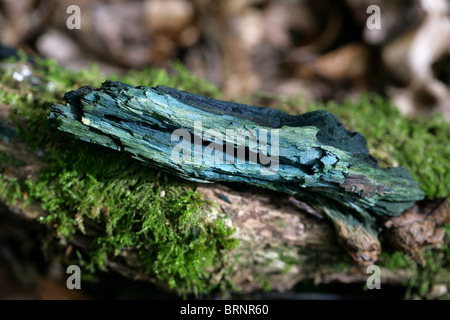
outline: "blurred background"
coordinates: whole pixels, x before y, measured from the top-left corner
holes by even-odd
[[[448,82],[450,75],[450,2],[446,0],[221,0],[63,0],[0,0],[0,40],[2,44],[54,59],[71,70],[89,67],[95,62],[105,74],[149,66],[168,67],[172,60],[180,61],[192,72],[215,83],[221,88],[224,98],[235,99],[260,91],[264,91],[285,96],[302,96],[307,100],[338,100],[355,96],[364,91],[373,91],[393,99],[403,114],[415,116],[439,111],[445,114],[446,119],[450,120],[450,106]],[[81,29],[68,29],[67,22],[71,14],[66,11],[71,4],[80,7]],[[370,8],[375,4],[380,10],[379,16]]]
[[[450,121],[450,95],[449,91],[450,67],[450,1],[442,0],[156,0],[0,0],[0,45],[23,49],[27,53],[52,58],[69,69],[77,70],[90,67],[95,62],[104,74],[120,73],[149,66],[169,68],[173,61],[179,61],[197,76],[207,79],[220,87],[223,98],[237,100],[262,91],[282,96],[303,97],[306,101],[356,99],[361,93],[374,92],[393,100],[402,114],[413,117],[430,115],[436,112],[442,113]],[[37,230],[27,230],[7,217],[0,221],[0,242],[12,244],[1,248],[0,254],[14,267],[7,268],[0,263],[0,298],[51,298],[70,299],[89,298],[67,290],[64,282],[55,282],[48,278],[36,277],[33,270],[21,263],[20,256],[33,256],[36,263],[44,260],[38,247],[39,239],[33,245],[16,241],[18,235],[34,238]],[[66,11],[71,4],[80,7],[80,29],[68,29],[67,22],[73,13]],[[110,298],[125,285],[108,277],[104,283],[116,283],[116,287],[105,287]],[[29,282],[33,282],[36,291],[28,291]],[[371,5],[376,5],[381,11],[368,10]],[[21,279],[21,283],[11,281],[14,275]]]

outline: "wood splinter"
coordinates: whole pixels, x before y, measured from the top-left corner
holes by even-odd
[[[101,88],[85,87],[65,94],[66,105],[52,105],[49,118],[54,128],[77,139],[93,143],[124,152],[145,163],[189,180],[204,182],[244,183],[292,195],[332,221],[342,244],[358,263],[367,264],[375,262],[381,250],[378,234],[384,219],[397,216],[423,198],[424,194],[406,169],[401,167],[383,169],[378,167],[375,159],[369,154],[364,137],[359,133],[349,132],[334,115],[326,111],[318,111],[292,116],[275,109],[220,101],[161,86],[153,87],[135,87],[118,82],[106,81]]]

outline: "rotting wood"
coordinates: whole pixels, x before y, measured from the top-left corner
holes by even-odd
[[[305,203],[299,203],[287,194],[254,188],[243,188],[236,190],[219,183],[199,184],[198,189],[203,195],[218,204],[217,211],[208,211],[208,215],[228,214],[228,222],[236,228],[235,236],[241,245],[230,253],[230,258],[236,260],[236,269],[233,273],[232,283],[244,292],[250,292],[261,289],[263,284],[257,279],[264,279],[275,290],[282,291],[290,289],[298,282],[304,280],[312,280],[316,283],[362,283],[366,281],[367,275],[364,270],[349,264],[344,267],[339,262],[344,251],[338,246],[330,223],[311,214],[316,212]],[[21,161],[20,166],[12,167],[2,163],[4,174],[21,179],[37,177],[46,164],[43,158],[36,156],[24,142],[16,138],[14,134],[15,129],[7,119],[8,113],[1,117],[1,126],[9,129],[1,132],[0,148]],[[161,282],[151,275],[141,273],[137,267],[141,262],[129,252],[125,256],[107,260],[107,268],[132,279],[151,282],[168,289],[167,284]],[[22,207],[23,201],[17,201],[13,207],[7,208],[15,214],[25,218],[24,221],[35,220],[47,214],[38,203],[32,203]],[[383,268],[383,282],[395,285],[405,285],[412,274],[402,271],[393,272]],[[95,234],[89,236],[77,234],[68,245],[88,251],[90,243]],[[389,224],[390,238],[399,237],[396,242],[407,243],[406,239],[401,238],[403,234],[396,231],[396,225]],[[420,223],[427,224],[428,215],[419,220],[417,227],[420,228]],[[281,257],[290,259],[291,266],[285,261]],[[306,213],[300,211],[295,207],[300,207]],[[394,218],[402,226],[401,220]],[[0,107],[5,113],[7,108]],[[414,243],[407,244],[414,248]],[[440,234],[438,229],[434,234]],[[292,264],[293,259],[298,262]]]
[[[252,106],[220,101],[161,86],[153,88],[143,87],[134,87],[118,82],[106,81],[100,89],[87,86],[65,94],[66,105],[52,105],[50,117],[54,128],[77,139],[94,143],[126,153],[141,161],[187,179],[200,182],[219,182],[244,183],[293,195],[332,221],[343,245],[355,260],[362,264],[374,263],[381,251],[378,235],[381,219],[397,216],[423,198],[424,194],[405,168],[400,167],[383,169],[378,167],[374,158],[369,154],[364,137],[360,133],[348,132],[335,116],[326,111],[316,111],[297,116],[291,116],[272,108]],[[234,135],[229,135],[228,129],[233,129]]]

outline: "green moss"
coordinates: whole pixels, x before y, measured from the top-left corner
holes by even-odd
[[[379,262],[381,264],[386,268],[392,271],[405,270],[413,270],[416,266],[416,265],[407,255],[403,253],[398,251],[393,251],[395,252],[383,252],[380,257]]]
[[[13,207],[17,202],[19,200],[23,200],[23,191],[22,184],[15,178],[10,178],[3,174],[0,174],[0,200],[12,205]]]
[[[261,290],[264,292],[269,292],[272,288],[273,284],[266,278],[265,277],[261,277],[256,281],[260,281],[259,282],[261,286]]]
[[[104,268],[108,259],[117,259],[126,254],[132,254],[138,257],[137,269],[154,275],[182,293],[192,290],[196,293],[209,291],[215,284],[209,281],[215,270],[222,267],[226,253],[238,244],[232,237],[234,230],[225,226],[220,219],[213,221],[207,218],[205,213],[211,205],[195,190],[195,186],[144,166],[124,155],[55,135],[50,130],[45,121],[50,103],[60,102],[65,92],[83,85],[99,86],[105,79],[96,69],[74,73],[66,70],[49,60],[38,60],[36,72],[44,79],[45,88],[32,86],[24,82],[15,82],[7,71],[2,74],[0,103],[11,105],[11,115],[19,129],[19,136],[26,140],[33,148],[45,150],[45,162],[49,164],[36,181],[28,180],[24,181],[28,194],[28,202],[38,201],[48,214],[42,221],[55,229],[61,242],[65,243],[78,233],[90,235],[95,228],[97,234],[93,240],[84,264],[87,269]],[[147,69],[125,75],[122,81],[149,86],[164,84],[212,96],[217,95],[218,91],[214,86],[194,77],[179,65],[174,64],[175,74],[171,77],[164,70]],[[0,181],[0,195],[9,202],[22,196],[24,186],[20,181],[3,177]]]
[[[163,85],[179,89],[214,98],[218,98],[220,94],[218,87],[207,81],[197,78],[180,63],[172,63],[172,73],[170,74],[164,70],[151,68],[145,68],[142,70],[130,72],[122,78],[112,77],[108,79],[121,81],[134,86],[144,86],[153,87],[157,85]]]
[[[382,266],[395,272],[401,270],[410,271],[413,276],[409,281],[405,297],[406,299],[417,298],[427,299],[432,288],[436,284],[442,283],[446,284],[450,283],[450,239],[448,230],[450,229],[450,225],[444,226],[447,233],[445,241],[439,249],[430,249],[422,251],[425,263],[424,267],[411,260],[406,254],[395,251],[383,252],[378,263]],[[449,297],[444,295],[439,299],[445,299]]]
[[[220,261],[225,250],[233,249],[235,241],[230,238],[233,230],[224,227],[220,221],[209,221],[204,213],[209,205],[193,187],[187,186],[185,182],[176,180],[115,153],[84,144],[80,145],[75,142],[61,140],[61,144],[65,146],[66,151],[48,158],[50,165],[42,174],[37,182],[28,180],[29,194],[30,199],[38,200],[49,214],[43,221],[55,226],[62,240],[69,238],[77,232],[86,233],[89,227],[103,228],[100,235],[93,240],[89,267],[97,266],[103,268],[107,260],[125,253],[137,254],[141,258],[143,271],[157,276],[182,292],[192,287],[195,291],[202,292],[207,289],[208,270]]]
[[[406,298],[411,298],[418,297],[427,299],[434,284],[442,283],[446,284],[450,283],[450,265],[449,261],[450,247],[447,245],[437,251],[435,250],[428,250],[424,252],[424,256],[426,264],[424,267],[418,265],[416,266],[413,278],[409,282]],[[438,298],[445,299],[445,296]]]

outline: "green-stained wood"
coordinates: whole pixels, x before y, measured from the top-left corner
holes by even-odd
[[[380,218],[398,215],[417,201],[423,199],[424,194],[405,168],[400,167],[383,169],[378,167],[374,158],[369,154],[364,137],[360,133],[348,132],[334,115],[326,111],[317,111],[295,116],[288,115],[276,109],[252,106],[220,101],[161,86],[153,88],[145,87],[134,87],[118,82],[106,81],[100,89],[85,87],[65,94],[66,105],[52,105],[49,118],[56,129],[78,139],[124,152],[145,163],[190,180],[205,182],[217,182],[244,183],[294,195],[330,218],[335,226],[341,241],[355,259],[363,264],[375,261],[381,249],[377,236]],[[172,155],[187,155],[184,161]],[[245,159],[240,156],[238,150],[245,150]],[[267,144],[266,152],[260,147]],[[176,129],[183,129],[184,136]]]

